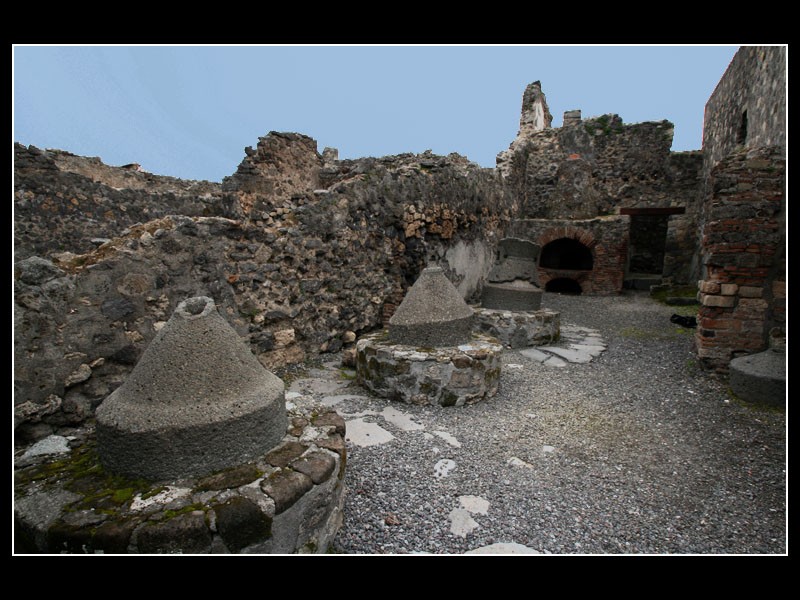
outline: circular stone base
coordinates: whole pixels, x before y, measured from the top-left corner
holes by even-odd
[[[288,430],[278,445],[259,454],[258,458],[203,477],[187,477],[157,484],[108,474],[100,466],[93,432],[66,457],[43,456],[39,462],[15,471],[15,553],[205,554],[234,553],[282,554],[327,552],[343,520],[345,455],[345,421],[337,413],[311,407],[291,411]]]
[[[729,381],[732,391],[740,398],[748,402],[778,406],[786,406],[786,353],[770,350],[751,355],[738,357],[732,360],[729,367]]]
[[[481,303],[484,308],[500,310],[525,311],[534,311],[540,308],[543,293],[542,289],[528,282],[517,281],[510,283],[485,283],[482,292]]]
[[[502,345],[495,339],[483,334],[473,333],[469,342],[457,346],[435,347],[417,347],[393,343],[384,332],[361,336],[356,347],[357,354],[356,369],[359,383],[376,394],[389,399],[424,405],[461,406],[474,403],[496,394],[500,375]]]
[[[552,343],[558,340],[560,336],[560,313],[547,309],[542,309],[534,311],[521,311],[499,310],[479,307],[476,311],[476,320],[479,330],[496,338],[505,345],[515,349]]]

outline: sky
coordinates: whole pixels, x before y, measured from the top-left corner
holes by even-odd
[[[216,181],[234,173],[248,147],[270,131],[298,132],[316,139],[320,153],[326,147],[338,148],[340,159],[429,151],[440,154],[456,152],[485,167],[494,167],[496,155],[507,148],[518,132],[522,95],[527,84],[539,79],[557,128],[566,110],[580,109],[584,118],[615,112],[626,123],[668,120],[676,125],[672,151],[701,149],[704,106],[737,50],[737,46],[115,46],[48,46],[18,45],[13,47],[13,141],[42,148],[55,148],[86,156],[98,156],[108,165],[138,163],[153,174]]]

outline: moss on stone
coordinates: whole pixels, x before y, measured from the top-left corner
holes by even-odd
[[[161,519],[159,520],[162,522],[174,518],[178,516],[196,511],[201,511],[205,514],[209,507],[199,502],[197,503],[190,504],[179,509],[169,509],[164,511]]]
[[[70,456],[18,471],[15,475],[15,483],[21,490],[34,482],[57,482],[67,490],[81,495],[83,497],[66,510],[71,511],[93,509],[105,514],[113,514],[121,507],[129,503],[135,494],[151,492],[152,484],[142,479],[134,479],[106,472],[101,465],[93,440],[71,451]]]

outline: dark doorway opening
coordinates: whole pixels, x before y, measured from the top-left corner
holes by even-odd
[[[628,273],[660,274],[663,272],[663,267],[669,222],[669,215],[631,215],[629,235],[628,268]]]
[[[548,243],[543,247],[540,259],[540,267],[543,268],[563,270],[591,270],[593,267],[593,259],[591,251],[588,247],[576,240],[571,238],[561,238]]]
[[[554,293],[578,295],[582,293],[582,289],[579,283],[573,279],[567,278],[556,278],[547,282],[544,291]]]

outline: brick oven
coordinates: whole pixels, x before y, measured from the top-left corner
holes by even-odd
[[[622,289],[626,271],[630,218],[623,214],[582,220],[522,219],[515,221],[511,227],[514,236],[528,240],[540,246],[541,250],[538,266],[539,284],[548,292],[606,295],[618,294]]]

